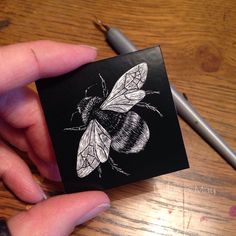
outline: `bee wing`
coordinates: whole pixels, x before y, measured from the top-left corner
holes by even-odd
[[[92,172],[100,163],[101,162],[106,162],[109,156],[109,151],[111,143],[111,138],[110,136],[104,128],[95,120],[91,120],[86,130],[82,136],[79,145],[77,157],[77,173],[78,177],[82,178],[86,176]]]
[[[110,110],[118,112],[123,112],[121,113],[127,112],[136,104],[142,100],[145,96],[145,92],[144,90],[140,90],[146,80],[148,69],[147,64],[145,63],[140,63],[129,70],[121,76],[114,86],[111,92],[107,98],[103,103],[100,108],[103,110]]]

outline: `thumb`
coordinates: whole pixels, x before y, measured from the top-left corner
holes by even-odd
[[[106,194],[102,192],[96,191],[91,191],[89,192],[85,192],[65,195],[53,197],[34,206],[28,211],[22,212],[15,216],[11,218],[8,222],[8,226],[13,236],[37,235],[46,236],[67,236],[74,230],[75,226],[81,224],[86,221],[94,217],[101,212],[105,210],[110,206],[110,202]]]

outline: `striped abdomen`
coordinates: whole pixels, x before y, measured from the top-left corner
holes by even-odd
[[[150,134],[149,129],[146,123],[136,112],[130,111],[127,113],[120,113],[109,111],[103,111],[99,110],[97,114],[98,115],[96,118],[98,121],[106,130],[111,136],[112,140],[111,146],[115,151],[123,153],[136,153],[142,150],[145,146],[149,138]]]

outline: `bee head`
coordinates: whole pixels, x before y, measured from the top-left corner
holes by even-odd
[[[89,102],[92,98],[93,97],[86,97],[82,99],[79,103],[77,107],[78,112],[81,114],[82,114],[84,110],[86,110],[87,107]]]
[[[92,112],[93,112],[95,107],[100,106],[101,103],[103,99],[102,99],[98,97],[84,97],[80,102],[77,107],[78,112],[81,114],[82,119],[84,123],[85,124],[86,124],[90,121]]]

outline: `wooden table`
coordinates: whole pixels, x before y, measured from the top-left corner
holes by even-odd
[[[94,14],[110,25],[116,26],[123,30],[135,43],[140,49],[158,44],[162,47],[169,78],[179,91],[183,92],[197,109],[223,137],[232,148],[236,150],[236,10],[236,2],[232,0],[165,1],[81,1],[69,0],[65,1],[47,0],[0,0],[0,20],[9,19],[9,25],[0,29],[0,45],[33,40],[44,39],[56,40],[70,43],[89,44],[98,47],[98,60],[116,55],[105,42],[101,32],[96,29],[92,22]],[[191,168],[189,169],[139,182],[107,191],[112,201],[111,209],[84,225],[77,227],[73,235],[236,235],[236,216],[230,212],[236,205],[236,171],[184,122],[180,118],[180,123]],[[0,214],[9,217],[26,208],[26,204],[18,200],[1,185],[0,190]],[[45,191],[52,194],[58,191],[58,186],[39,178]]]

